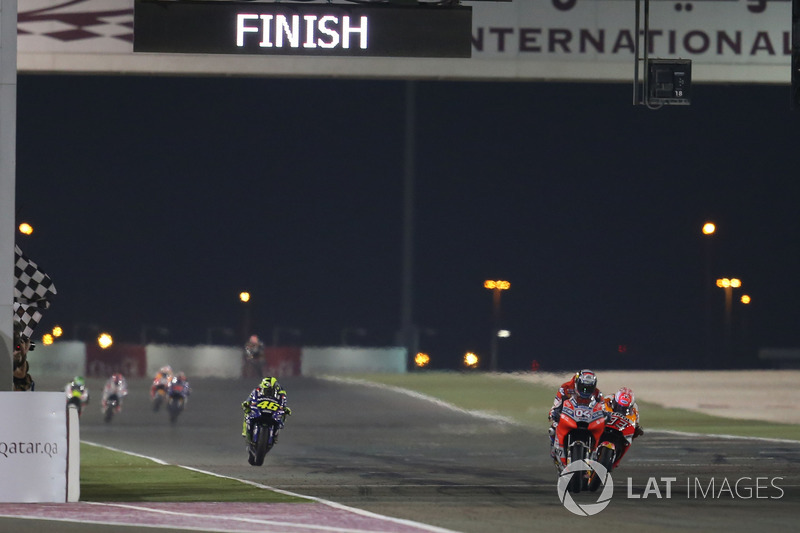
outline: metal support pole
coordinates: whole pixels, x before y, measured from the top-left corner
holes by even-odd
[[[415,167],[415,126],[416,104],[416,81],[408,80],[405,85],[405,139],[404,164],[403,230],[402,267],[401,325],[400,341],[407,351],[407,368],[413,368],[413,360],[418,348],[413,319],[413,275],[414,253],[413,245],[414,229],[414,189]]]
[[[0,391],[9,391],[13,389],[13,309],[15,213],[16,129],[17,60],[17,0],[0,0]]]
[[[644,32],[643,36],[644,40],[643,65],[643,77],[644,81],[643,88],[643,100],[649,107],[649,28],[649,0],[644,0]]]
[[[641,0],[635,0],[635,29],[634,33],[635,41],[634,73],[633,94],[633,105],[641,104],[641,101],[639,93],[639,73],[640,51],[640,37],[639,33],[640,21],[640,4]]]
[[[490,369],[492,372],[496,372],[498,368],[498,335],[500,327],[500,309],[501,289],[496,287],[493,291],[493,318],[492,335],[490,347]]]

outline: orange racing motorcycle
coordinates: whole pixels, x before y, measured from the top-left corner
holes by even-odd
[[[636,416],[606,410],[607,420],[595,453],[595,460],[604,466],[609,473],[618,466],[622,458],[631,445],[635,434]],[[598,476],[590,476],[588,490],[595,491],[599,488],[601,481]]]

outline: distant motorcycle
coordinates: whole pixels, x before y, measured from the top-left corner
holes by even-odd
[[[78,416],[82,414],[83,407],[89,402],[89,392],[85,385],[73,382],[68,384],[65,389],[67,406],[73,405],[77,408]]]
[[[107,423],[111,422],[114,414],[121,411],[122,403],[123,398],[128,395],[127,382],[122,373],[114,373],[106,382],[103,391],[103,399],[101,403],[101,411],[104,417],[104,421]]]
[[[246,416],[246,433],[248,448],[248,463],[254,466],[262,466],[266,455],[274,445],[277,433],[283,427],[286,414],[284,408],[277,402],[267,397],[250,401],[249,412]]]
[[[602,402],[593,401],[588,405],[582,405],[575,403],[571,398],[564,401],[556,431],[554,443],[555,455],[559,471],[563,471],[569,464],[582,460],[591,459],[605,428],[606,415],[603,409]],[[576,493],[589,488],[589,480],[592,472],[583,471],[573,474],[567,487],[570,492]]]
[[[154,386],[154,392],[152,400],[152,407],[154,412],[158,412],[161,406],[165,401],[167,397],[167,393],[168,385],[164,384],[158,384]]]
[[[108,397],[104,413],[104,422],[110,423],[112,419],[114,414],[117,410],[120,404],[120,400],[117,394],[112,394]]]
[[[184,409],[189,391],[188,384],[184,381],[180,381],[176,378],[173,378],[170,382],[166,392],[167,402],[167,409],[169,414],[170,422],[175,423],[179,415]]]

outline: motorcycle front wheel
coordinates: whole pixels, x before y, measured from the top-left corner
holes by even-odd
[[[176,422],[181,411],[183,407],[181,399],[170,399],[168,406],[170,420],[171,424]]]
[[[597,461],[605,467],[608,474],[611,473],[616,454],[613,449],[603,446],[597,451]],[[588,489],[593,492],[599,488],[602,481],[596,473],[592,471]]]
[[[588,480],[585,471],[580,471],[578,472],[574,472],[568,484],[568,491],[574,493],[578,493],[587,488]],[[586,459],[589,451],[583,442],[576,442],[571,446],[569,451],[570,459],[570,464]]]
[[[254,429],[253,439],[255,442],[249,446],[249,455],[248,462],[254,466],[262,466],[266,455],[271,447],[273,428],[261,426]]]

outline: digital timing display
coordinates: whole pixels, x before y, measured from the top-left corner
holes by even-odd
[[[193,1],[136,0],[134,16],[134,52],[282,55],[392,57],[471,57],[471,7],[361,5],[260,3]]]

